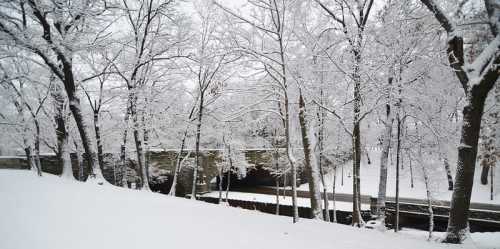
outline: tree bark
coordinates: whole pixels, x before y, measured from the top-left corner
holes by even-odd
[[[70,62],[66,60],[66,58],[59,56],[59,61],[61,62],[64,76],[63,79],[64,86],[68,97],[69,102],[69,106],[72,113],[79,132],[83,147],[87,158],[88,166],[90,170],[90,178],[92,178],[100,185],[105,183],[104,177],[103,179],[101,168],[99,166],[97,157],[92,140],[90,138],[89,131],[83,116],[81,107],[80,100],[76,94],[76,87],[72,70],[72,66]]]
[[[387,97],[386,110],[385,128],[383,137],[382,148],[380,163],[380,170],[379,183],[377,203],[376,209],[376,213],[378,217],[378,220],[382,222],[382,227],[385,222],[385,205],[386,201],[387,181],[387,175],[389,152],[391,144],[391,138],[392,128],[394,120],[393,115],[391,111],[390,92],[389,92]],[[391,76],[389,79],[389,91],[392,84],[393,79]]]
[[[200,146],[201,130],[203,114],[204,96],[204,92],[200,90],[200,99],[198,111],[198,116],[196,132],[195,151],[195,166],[193,172],[193,177],[191,193],[191,199],[196,199],[196,186],[198,179],[198,173],[200,161]]]
[[[477,147],[478,143],[481,119],[483,111],[486,94],[484,94],[485,89],[476,86],[469,101],[463,109],[463,121],[460,144],[458,148],[458,154],[457,169],[455,179],[455,186],[452,197],[451,204],[450,215],[445,242],[452,243],[461,243],[463,240],[468,228],[468,219],[471,195],[474,176],[475,162],[477,154]]]
[[[309,191],[311,206],[311,217],[314,219],[323,219],[323,212],[321,203],[320,182],[320,174],[315,156],[312,148],[315,147],[310,140],[311,134],[309,125],[307,120],[306,113],[306,109],[303,97],[300,92],[299,99],[299,121],[301,130],[304,155],[304,162],[306,177],[308,178],[309,186]]]
[[[97,154],[99,166],[102,169],[104,166],[103,152],[102,139],[100,129],[99,113],[98,111],[94,111],[93,115],[94,123],[95,136],[97,145]]]
[[[447,176],[448,186],[448,190],[451,191],[453,190],[453,178],[452,178],[450,166],[448,160],[446,156],[444,156],[443,161],[445,169]]]
[[[133,122],[133,130],[132,130],[135,143],[137,157],[138,167],[138,174],[140,178],[141,184],[140,189],[150,191],[147,170],[145,163],[145,156],[143,146],[143,142],[140,136],[140,130],[138,116],[137,104],[138,99],[136,87],[129,90],[130,106],[132,122]]]
[[[74,177],[70,155],[69,144],[69,136],[68,132],[66,128],[65,115],[64,111],[65,109],[65,99],[61,91],[61,87],[54,82],[54,88],[51,92],[52,97],[54,100],[54,107],[55,111],[54,120],[56,124],[56,134],[58,149],[58,154],[59,160],[62,166],[62,170],[61,177],[70,179],[74,179]]]
[[[401,119],[398,113],[397,118],[397,138],[396,159],[396,191],[395,196],[396,208],[396,212],[395,217],[396,215],[395,222],[394,231],[397,232],[399,231],[399,209],[400,211],[399,204],[399,197],[400,167],[400,154],[401,138],[400,134],[401,130]]]
[[[125,127],[123,131],[122,138],[122,143],[120,149],[120,163],[122,174],[121,186],[125,188],[129,186],[128,185],[127,168],[128,168],[126,160],[126,148],[128,132],[130,115],[131,113],[131,102],[130,96],[127,101],[127,106],[124,121]]]

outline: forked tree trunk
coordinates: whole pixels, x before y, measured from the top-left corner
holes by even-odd
[[[171,196],[175,196],[176,194],[177,183],[178,179],[178,175],[180,174],[181,168],[181,162],[183,161],[182,156],[182,155],[184,151],[185,143],[187,135],[187,128],[184,133],[183,139],[182,139],[180,148],[176,157],[176,164],[175,164],[173,180],[171,188],[169,192],[170,197]],[[186,156],[186,157],[187,158],[189,155]],[[222,180],[223,179],[219,180],[222,181]]]
[[[69,102],[69,106],[79,132],[80,136],[87,160],[88,166],[90,170],[90,180],[95,182],[100,185],[105,183],[102,173],[101,169],[98,162],[97,155],[91,138],[90,140],[90,133],[87,126],[83,116],[80,100],[76,94],[76,87],[75,82],[73,76],[72,67],[71,63],[63,59],[61,59],[62,66],[64,74],[64,78],[63,82],[68,98]]]

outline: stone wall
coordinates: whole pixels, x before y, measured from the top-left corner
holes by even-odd
[[[151,189],[156,192],[168,193],[171,187],[173,178],[177,154],[177,151],[151,151],[147,156],[149,162],[150,182]],[[248,187],[260,185],[274,186],[274,179],[265,168],[271,166],[272,160],[269,151],[263,150],[252,150],[250,151],[245,151],[245,157],[248,163],[254,165],[253,169],[248,170],[245,178],[239,179],[235,173],[231,177],[231,188],[236,187]],[[210,189],[210,182],[217,178],[218,174],[216,163],[222,160],[219,150],[205,150],[200,155],[201,167],[199,173],[201,182],[203,183],[202,189]],[[104,164],[102,170],[105,179],[112,184],[116,185],[120,185],[123,176],[118,154],[108,153],[104,155]],[[177,188],[176,195],[182,196],[191,192],[193,168],[195,161],[195,153],[191,152],[186,160],[180,173]],[[61,175],[62,169],[61,164],[55,155],[41,155],[42,169],[44,172],[57,175]],[[6,157],[0,157],[0,169],[4,168],[13,169],[29,169],[24,157],[20,156]],[[128,186],[131,187],[135,184],[140,184],[137,177],[137,164],[135,160],[129,159],[127,165],[128,169]],[[78,179],[79,166],[77,161],[76,154],[71,154],[74,178]],[[83,163],[83,180],[87,179],[89,174],[89,170],[86,159]],[[303,176],[299,179],[305,179]]]

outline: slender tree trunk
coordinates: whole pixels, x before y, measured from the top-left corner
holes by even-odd
[[[222,190],[223,186],[222,188],[223,178],[223,167],[221,167],[219,171],[219,180],[218,189],[219,193],[218,198],[218,202],[219,204],[222,203]]]
[[[141,181],[141,185],[143,185],[139,188],[146,191],[150,191],[149,185],[149,181],[146,167],[145,162],[145,156],[143,146],[143,142],[140,136],[140,130],[138,116],[139,114],[137,108],[137,100],[138,102],[137,89],[133,88],[129,90],[129,98],[131,98],[130,104],[131,116],[133,124],[133,135],[135,143],[137,157],[138,167],[138,174]]]
[[[312,138],[309,125],[307,121],[305,105],[304,100],[300,92],[299,99],[299,121],[301,129],[303,147],[304,155],[304,164],[309,184],[309,190],[311,206],[311,218],[316,219],[323,219],[323,212],[321,203],[320,182],[320,174],[315,156],[313,150],[314,146],[310,140]]]
[[[396,164],[396,192],[395,197],[396,207],[395,222],[394,231],[397,232],[399,231],[399,209],[400,211],[399,204],[399,183],[400,179],[399,175],[400,167],[400,148],[401,138],[400,134],[401,128],[401,119],[398,113],[397,118],[397,133]]]
[[[191,199],[196,199],[196,187],[198,179],[198,172],[200,165],[200,146],[201,130],[203,114],[204,96],[204,92],[200,91],[200,97],[198,117],[196,132],[195,151],[195,166],[193,172],[193,177],[191,193]]]
[[[128,188],[128,184],[127,169],[128,168],[126,160],[126,148],[129,125],[129,121],[131,112],[131,100],[130,95],[127,101],[127,106],[124,121],[125,127],[123,131],[122,138],[122,143],[120,147],[120,165],[122,173],[121,185],[125,188]]]
[[[431,240],[432,236],[432,233],[434,229],[434,215],[432,203],[432,197],[430,189],[430,184],[428,175],[426,170],[424,166],[422,164],[422,166],[424,181],[426,189],[426,194],[428,207],[429,219],[429,227],[428,232],[429,230],[428,240]]]
[[[281,179],[277,176],[275,177],[276,189],[276,205],[275,214],[278,215],[280,214],[280,204],[279,200],[280,194],[280,188],[279,179]]]
[[[361,111],[361,85],[360,72],[361,55],[359,50],[361,45],[362,44],[358,44],[358,48],[354,49],[355,63],[353,76],[354,80],[354,103],[353,136],[353,201],[352,226],[362,227],[365,224],[361,216],[361,210],[360,175],[361,151],[360,113]]]
[[[175,164],[173,180],[171,188],[169,192],[170,197],[171,196],[175,196],[176,195],[176,191],[178,176],[181,170],[182,155],[184,151],[185,143],[187,135],[187,128],[184,133],[183,139],[182,139],[180,148],[176,157],[176,164]]]
[[[146,178],[149,183],[150,176],[149,173],[150,152],[149,141],[149,131],[145,126],[143,129],[144,153],[144,166],[145,180]],[[148,186],[149,188],[149,184],[148,182]]]
[[[410,152],[408,152],[409,165],[410,169],[410,187],[413,188],[414,188],[414,178],[413,173],[412,160]]]
[[[184,132],[180,148],[178,154],[176,158],[176,162],[174,172],[174,174],[172,186],[168,194],[175,197],[177,184],[178,175],[179,175],[182,168],[182,163],[187,157],[188,159],[190,152],[183,160],[182,155],[184,151],[185,143],[187,138],[189,125]],[[188,117],[190,121],[192,117],[196,108],[196,103],[192,108]]]
[[[325,175],[323,162],[324,138],[324,121],[325,117],[324,112],[321,108],[321,111],[318,110],[317,114],[319,123],[319,127],[317,135],[318,151],[318,165],[320,172],[320,176],[321,182],[323,189],[323,194],[324,214],[324,220],[328,222],[330,222],[331,221],[329,211],[329,202],[326,183],[325,182]],[[321,90],[321,98],[323,98],[323,93]]]
[[[280,177],[279,158],[279,149],[277,148],[278,144],[277,139],[277,131],[275,128],[274,133],[274,144],[273,142],[274,151],[272,155],[273,160],[275,167],[275,173],[276,195],[276,207],[275,214],[278,215],[280,214],[280,204],[279,200],[280,194]]]
[[[492,168],[490,172],[490,200],[493,201],[494,197],[494,180],[493,182],[494,176],[494,168]]]
[[[443,162],[447,176],[448,186],[448,190],[451,191],[453,190],[453,179],[451,173],[451,169],[448,160],[449,159],[445,156],[444,155]]]
[[[228,145],[229,163],[229,168],[227,172],[227,178],[226,193],[225,197],[227,203],[228,202],[228,198],[229,192],[231,181],[231,172],[233,165],[232,158],[232,154],[230,145]]]
[[[99,166],[101,168],[105,167],[104,166],[103,152],[102,139],[100,129],[99,113],[98,111],[94,111],[93,116],[94,122],[94,126],[95,134],[97,145],[97,154]]]
[[[377,203],[376,210],[376,214],[383,227],[385,223],[385,205],[386,201],[387,181],[387,175],[389,152],[391,144],[392,128],[394,120],[391,110],[391,104],[390,91],[387,96],[386,111],[385,128],[383,137],[382,148],[380,163],[380,170],[379,183]],[[391,76],[389,79],[389,91],[392,84],[393,79]]]
[[[333,178],[332,195],[332,200],[333,206],[332,204],[333,212],[333,217],[332,221],[335,223],[337,223],[336,205],[336,179],[337,167],[335,167],[334,170]]]
[[[289,114],[289,108],[288,95],[285,90],[285,135],[287,147],[286,146],[286,151],[289,163],[290,163],[292,176],[292,197],[293,219],[293,223],[297,223],[299,219],[297,201],[297,189],[296,191],[297,185],[296,187],[297,181],[297,173],[295,163],[295,159],[292,154],[291,149],[290,132],[289,123],[290,125]]]
[[[34,149],[34,155],[35,159],[36,171],[38,176],[42,176],[42,167],[40,159],[40,126],[38,121],[35,116],[34,119],[35,130]]]

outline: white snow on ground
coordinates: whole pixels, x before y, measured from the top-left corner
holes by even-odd
[[[289,217],[276,216],[252,211],[216,205],[158,194],[124,189],[108,185],[102,186],[62,179],[56,176],[46,174],[42,177],[36,177],[32,172],[17,170],[0,170],[0,249],[68,249],[79,248],[86,249],[139,248],[143,249],[164,248],[215,248],[219,249],[272,248],[302,249],[309,248],[319,249],[324,248],[358,249],[379,248],[389,249],[474,248],[467,245],[446,245],[402,235],[397,235],[342,225],[302,219],[298,224],[293,224]]]
[[[378,191],[380,163],[380,151],[375,150],[370,152],[371,164],[368,164],[366,158],[362,157],[361,168],[361,190],[362,194],[377,197]],[[417,164],[412,165],[414,176],[414,189],[410,185],[410,172],[408,163],[405,163],[404,168],[400,173],[400,197],[426,199],[426,191],[421,172],[421,167]],[[429,169],[431,176],[430,176],[433,198],[436,200],[443,200],[447,201],[451,200],[452,191],[448,191],[448,187],[446,175],[442,162],[432,160],[428,160],[427,163],[433,166]],[[472,197],[471,202],[484,203],[500,204],[500,184],[494,185],[495,189],[494,201],[490,201],[490,185],[484,185],[480,184],[481,167],[477,166],[476,169]],[[344,184],[341,186],[341,168],[340,165],[337,172],[336,187],[336,193],[341,193],[352,194],[352,160],[343,165],[344,171]],[[388,170],[387,196],[392,197],[395,195],[395,163],[389,159]],[[333,184],[333,174],[329,173],[325,178],[328,191],[331,192]],[[308,190],[308,184],[303,184],[297,189],[304,190]],[[495,176],[500,176],[500,167],[495,167]],[[452,161],[449,165],[454,166]],[[455,177],[454,172],[451,176]]]
[[[276,196],[274,195],[261,194],[238,192],[234,192],[230,191],[228,195],[229,199],[237,200],[250,201],[255,201],[263,203],[269,203],[276,204]],[[352,202],[346,202],[336,201],[335,204],[337,210],[348,211],[352,212]],[[310,207],[310,198],[297,198],[297,205],[301,207]],[[280,205],[287,205],[292,206],[292,198],[290,197],[280,196],[279,203],[280,201]],[[211,192],[203,195],[204,196],[218,198],[220,193],[216,192]],[[362,204],[361,209],[364,210],[370,210],[370,204]],[[333,203],[334,202],[330,201],[329,209],[333,210]],[[225,197],[225,192],[223,192],[223,200]]]
[[[469,248],[496,249],[500,248],[500,232],[485,232],[483,233],[471,233],[469,237],[464,241],[464,246]],[[428,232],[420,230],[410,229],[404,228],[398,232],[400,235],[407,236],[411,236],[415,238],[424,239],[428,239]],[[443,232],[433,232],[432,240],[437,241],[441,238],[446,234]]]

